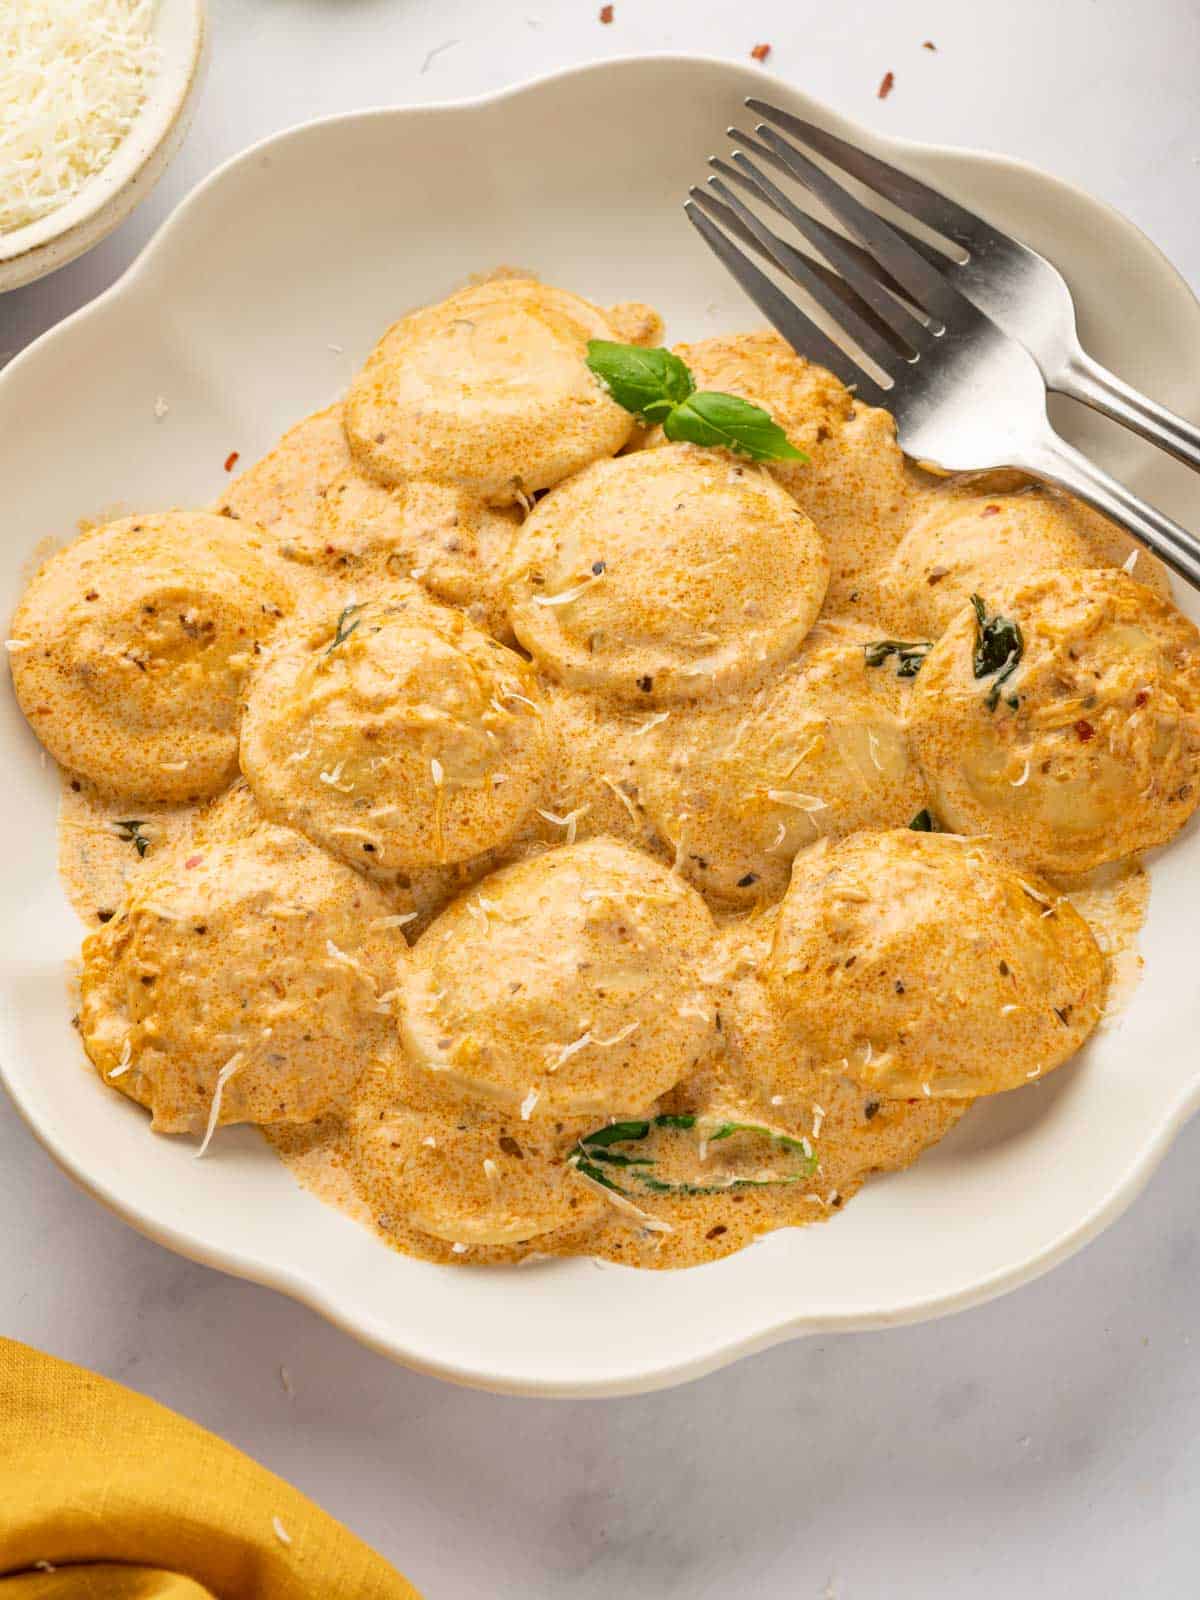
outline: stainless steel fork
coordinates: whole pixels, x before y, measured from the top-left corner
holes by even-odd
[[[1121,525],[1188,582],[1200,590],[1200,540],[1099,468],[1055,433],[1046,414],[1046,383],[1033,355],[945,276],[912,237],[887,224],[772,126],[759,125],[757,141],[730,129],[739,145],[730,164],[716,160],[708,189],[693,188],[685,210],[703,238],[771,323],[797,351],[832,371],[869,403],[893,413],[905,452],[947,472],[1013,467],[1066,489]],[[857,245],[809,215],[746,154],[747,149],[787,173],[819,200]],[[846,338],[849,349],[834,341],[738,245],[748,245],[815,302]],[[797,243],[776,233],[723,179],[734,180],[799,236]],[[814,263],[809,246],[825,259]]]
[[[957,246],[963,255],[957,259],[910,235],[908,241],[999,326],[1026,346],[1038,363],[1048,388],[1093,406],[1200,471],[1200,428],[1137,391],[1090,356],[1080,344],[1072,293],[1059,270],[1036,251],[910,175],[821,128],[758,99],[749,98],[746,106],[889,202]]]

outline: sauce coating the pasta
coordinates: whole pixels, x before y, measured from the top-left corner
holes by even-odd
[[[300,422],[213,507],[95,529],[44,564],[19,607],[8,649],[21,708],[64,768],[59,869],[86,929],[80,1032],[103,1080],[155,1109],[155,1128],[215,1137],[228,1121],[255,1121],[298,1180],[405,1252],[455,1266],[584,1254],[643,1267],[686,1266],[732,1253],[770,1230],[831,1218],[872,1174],[902,1169],[949,1131],[979,1095],[1013,1090],[1069,1058],[1136,983],[1149,877],[1131,852],[1183,825],[1200,750],[1200,643],[1152,562],[1101,518],[1011,475],[942,480],[905,461],[892,423],[765,332],[678,346],[700,386],[736,393],[767,409],[811,459],[764,466],[637,429],[582,364],[587,337],[657,341],[662,324],[646,306],[600,308],[527,277],[505,276],[404,319],[386,334],[341,403]],[[1061,763],[1069,785],[1020,768],[1028,752]],[[1155,791],[1137,799],[1150,769],[1170,772],[1170,808]],[[96,559],[111,545],[107,593],[94,601]],[[1092,658],[1104,675],[1103,704],[1086,705]]]

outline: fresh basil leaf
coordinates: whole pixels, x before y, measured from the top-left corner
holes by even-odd
[[[984,601],[974,593],[970,600],[977,620],[976,640],[973,658],[973,672],[976,679],[996,674],[985,700],[988,709],[994,712],[999,702],[1001,687],[1014,673],[1022,658],[1024,650],[1024,639],[1019,623],[1000,614],[989,615]],[[1006,703],[1015,710],[1019,704],[1018,697],[1006,696]]]
[[[612,1123],[596,1130],[580,1141],[583,1145],[603,1147],[616,1143],[644,1140],[648,1135],[652,1124],[647,1120]]]
[[[665,348],[648,348],[592,339],[588,344],[587,365],[617,403],[645,422],[662,421],[673,408],[693,393],[694,383],[689,369],[680,358]]]
[[[798,1171],[771,1178],[736,1178],[713,1184],[661,1180],[646,1169],[656,1166],[656,1160],[627,1157],[608,1147],[625,1142],[637,1143],[647,1138],[652,1129],[695,1130],[699,1119],[694,1114],[661,1114],[649,1120],[610,1124],[581,1137],[568,1160],[577,1172],[628,1198],[636,1192],[621,1186],[604,1166],[623,1168],[625,1176],[645,1193],[680,1196],[711,1196],[744,1189],[786,1186],[808,1180],[817,1170],[817,1158],[806,1142],[764,1125],[730,1121],[720,1123],[704,1136],[710,1144],[743,1132],[763,1139],[798,1156]]]
[[[762,409],[739,397],[716,392],[694,392],[674,407],[664,418],[663,427],[667,439],[724,448],[760,461],[796,460],[803,462],[809,458],[789,442],[783,429]]]

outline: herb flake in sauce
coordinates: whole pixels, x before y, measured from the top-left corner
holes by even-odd
[[[976,679],[996,675],[985,699],[988,709],[993,712],[998,704],[1003,684],[1011,677],[1022,659],[1024,648],[1023,634],[1017,622],[998,613],[988,616],[985,601],[974,593],[970,598],[977,622],[976,639],[973,660],[973,671]],[[1005,696],[1006,703],[1015,710],[1019,703],[1018,696]]]

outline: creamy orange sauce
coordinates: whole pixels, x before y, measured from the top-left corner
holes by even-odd
[[[1037,550],[1073,571],[1123,563],[1129,541],[1087,511],[1011,476],[941,480],[904,460],[890,421],[763,334],[680,347],[699,385],[739,393],[767,408],[812,460],[766,470],[635,427],[579,375],[584,336],[655,342],[658,318],[638,304],[603,311],[520,276],[479,286],[390,330],[342,405],[300,422],[213,507],[253,544],[279,616],[233,618],[262,642],[233,657],[245,784],[175,805],[111,794],[111,785],[63,772],[59,871],[91,939],[83,999],[97,1065],[148,1104],[151,1057],[163,1127],[252,1119],[299,1182],[403,1251],[443,1264],[508,1263],[576,1253],[656,1269],[726,1256],[773,1229],[829,1219],[873,1173],[904,1168],[954,1126],[976,1096],[1049,1071],[1136,985],[1150,878],[1134,857],[1052,883],[1019,859],[902,832],[932,792],[908,731],[915,688],[891,656],[867,666],[864,644],[895,637],[931,645],[958,610],[949,590],[1000,592],[1037,572]],[[191,866],[213,849],[229,851],[245,895],[227,948],[289,950],[293,975],[272,991],[269,967],[253,978],[259,1071],[275,1034],[301,1041],[313,967],[329,968],[351,1087],[277,1094],[204,1037],[243,981],[213,952],[157,969],[152,951],[185,945],[152,922],[178,889],[195,921]],[[10,657],[27,712],[37,725],[28,663],[57,601],[37,579]],[[55,722],[69,725],[76,692],[69,631],[59,633]],[[118,971],[123,920],[139,917],[143,952],[125,980]],[[178,1034],[179,1071],[156,1044],[193,1002],[203,1020]],[[186,981],[188,998],[156,1010],[136,986]],[[272,826],[274,890],[259,894],[252,867]],[[1170,752],[1186,782],[1195,730],[1186,716]],[[323,900],[301,905],[316,860],[331,877]],[[158,661],[133,619],[132,670]],[[202,686],[210,667],[191,665],[187,635],[171,659]],[[616,1121],[634,1130],[609,1146],[588,1140]],[[1154,563],[1138,557],[1136,578],[1165,594]],[[950,1007],[958,1032],[952,1049],[937,1030]],[[297,905],[279,904],[294,858]],[[1176,660],[1172,684],[1194,681],[1191,661]],[[226,736],[228,718],[195,735]]]
[[[120,905],[128,887],[144,869],[148,857],[170,847],[190,829],[197,808],[193,806],[131,806],[129,801],[106,795],[87,780],[61,770],[58,870],[74,910],[89,930],[109,921]],[[137,837],[145,841],[145,849],[139,853]]]
[[[1097,869],[1084,879],[1062,880],[1063,891],[1090,926],[1106,962],[1109,976],[1105,1010],[1100,1026],[1118,1016],[1130,1002],[1144,966],[1144,960],[1138,949],[1138,935],[1148,913],[1151,891],[1151,874],[1137,858]]]

